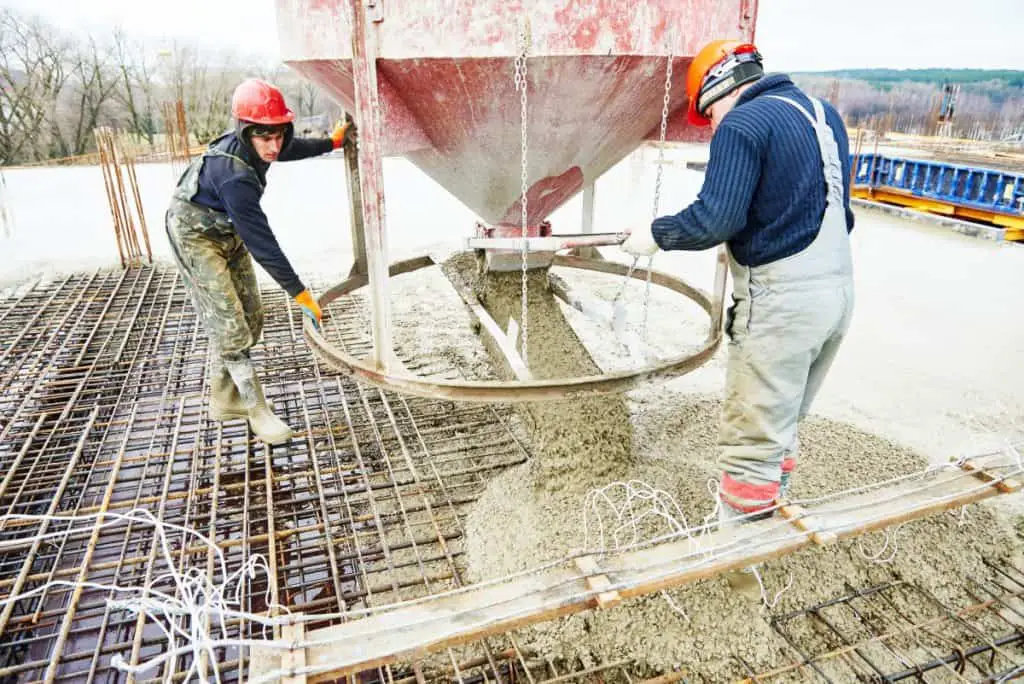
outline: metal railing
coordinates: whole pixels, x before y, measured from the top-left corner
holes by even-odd
[[[959,165],[929,160],[918,160],[870,153],[850,156],[854,186],[901,191],[910,195],[988,212],[1024,216],[1024,174],[1016,174],[992,169]]]

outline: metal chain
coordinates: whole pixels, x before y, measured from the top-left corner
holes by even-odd
[[[673,56],[673,40],[670,35],[669,49],[667,59],[662,112],[660,128],[658,158],[652,212],[652,222],[658,217],[664,162],[664,155],[672,82]],[[648,257],[644,302],[643,307],[642,339],[647,340],[648,317],[654,254]]]
[[[527,243],[528,233],[528,221],[527,192],[528,188],[527,171],[527,150],[528,142],[527,119],[527,64],[526,60],[530,45],[530,33],[528,19],[520,26],[518,53],[515,59],[515,71],[514,75],[515,89],[520,92],[521,136],[521,194],[520,198],[521,208],[522,261],[521,266],[521,354],[524,364],[528,365],[528,247]]]

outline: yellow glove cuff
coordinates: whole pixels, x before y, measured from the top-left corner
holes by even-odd
[[[319,307],[316,302],[311,293],[307,289],[295,296],[294,300],[299,304],[314,310],[319,310]]]
[[[335,127],[330,136],[334,147],[336,149],[342,145],[349,125],[346,123],[338,122]]]

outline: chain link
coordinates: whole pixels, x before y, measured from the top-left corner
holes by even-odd
[[[660,128],[659,145],[652,213],[652,221],[658,217],[664,162],[664,156],[672,83],[673,57],[673,39],[670,35],[667,59],[662,112]],[[642,337],[646,342],[647,335],[652,274],[654,254],[648,258],[643,312]]]
[[[521,266],[521,354],[524,364],[528,366],[528,247],[527,243],[528,233],[528,210],[527,201],[528,179],[527,149],[528,143],[527,114],[528,110],[527,89],[528,85],[527,72],[527,56],[530,46],[530,33],[528,19],[520,27],[517,55],[515,61],[514,81],[516,90],[520,92],[521,138],[521,194],[520,198],[521,210],[522,259]]]
[[[653,204],[653,218],[657,218],[662,182],[662,175],[667,128],[672,84],[673,54],[670,46],[667,58],[662,114],[660,127],[658,165],[656,176]]]

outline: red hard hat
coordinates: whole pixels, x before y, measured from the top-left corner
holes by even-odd
[[[694,126],[706,126],[711,123],[710,119],[705,113],[708,106],[741,85],[757,78],[763,73],[760,55],[754,45],[735,40],[715,40],[704,46],[693,59],[688,70],[686,85],[689,100],[688,111],[688,121]],[[702,100],[708,100],[702,107],[698,105]],[[714,75],[709,78],[714,70]]]
[[[244,81],[236,87],[232,99],[232,116],[238,120],[260,124],[271,125],[293,122],[294,114],[287,106],[281,91],[267,82],[253,78]]]

